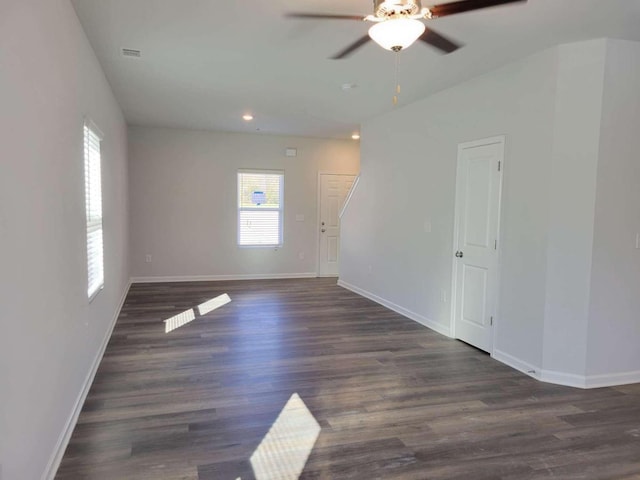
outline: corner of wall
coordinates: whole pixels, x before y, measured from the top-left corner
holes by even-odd
[[[567,382],[582,383],[573,377],[586,375],[588,312],[593,241],[596,185],[604,77],[606,43],[603,39],[559,46],[555,113],[550,182],[550,205],[547,244],[547,261],[543,353],[542,367],[549,378],[564,378]]]

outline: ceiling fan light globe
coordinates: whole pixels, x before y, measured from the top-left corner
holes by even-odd
[[[372,26],[369,30],[369,36],[378,44],[385,49],[395,51],[407,48],[413,44],[425,31],[425,26],[420,20],[405,18],[394,18],[378,23]]]

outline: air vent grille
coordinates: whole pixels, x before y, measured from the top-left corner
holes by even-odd
[[[124,57],[139,58],[141,57],[141,51],[139,50],[126,48],[122,48],[122,54]]]

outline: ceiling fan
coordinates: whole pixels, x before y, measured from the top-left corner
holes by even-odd
[[[409,47],[418,39],[436,48],[445,53],[450,53],[458,49],[461,45],[450,40],[431,29],[427,28],[421,20],[429,20],[446,16],[501,5],[519,2],[524,2],[528,0],[461,0],[429,7],[421,7],[421,0],[374,0],[374,14],[365,16],[311,13],[289,13],[285,16],[292,18],[310,19],[357,20],[375,23],[370,28],[368,34],[360,38],[333,56],[332,59],[344,59],[372,39],[385,49],[398,52]]]

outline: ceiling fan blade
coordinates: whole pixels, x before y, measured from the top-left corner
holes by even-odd
[[[462,46],[457,44],[438,33],[428,28],[426,28],[424,33],[418,39],[440,50],[445,53],[450,53],[456,50]]]
[[[441,17],[466,12],[491,7],[513,3],[520,3],[528,1],[526,0],[461,0],[459,1],[437,5],[429,8],[433,18]]]
[[[284,15],[289,18],[308,19],[323,19],[346,20],[353,20],[364,21],[364,16],[348,15],[326,14],[306,13],[288,13]]]
[[[345,58],[369,41],[370,41],[369,35],[365,35],[335,55],[330,58],[333,59],[341,59]]]

